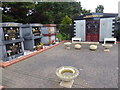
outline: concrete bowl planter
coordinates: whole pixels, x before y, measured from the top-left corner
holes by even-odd
[[[75,47],[75,49],[79,49],[77,50],[81,49],[81,45],[80,44],[76,44]]]
[[[70,42],[65,42],[64,44],[66,49],[70,49],[70,45],[73,43]]]
[[[89,49],[93,51],[95,51],[97,49],[97,45],[90,45]]]
[[[69,81],[73,80],[79,75],[79,71],[75,68],[70,66],[65,66],[58,68],[56,71],[56,75],[63,81]]]
[[[102,45],[105,49],[103,50],[109,52],[110,50],[109,49],[114,45],[110,44],[102,44]]]

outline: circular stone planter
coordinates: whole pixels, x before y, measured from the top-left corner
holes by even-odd
[[[66,49],[70,49],[70,45],[73,44],[71,42],[67,42],[63,44],[66,46]]]
[[[95,51],[97,49],[97,45],[90,45],[89,49],[93,51]]]
[[[80,44],[76,44],[75,47],[75,49],[80,49],[81,47],[81,45]]]
[[[110,44],[103,44],[101,45],[105,48],[104,51],[109,51],[107,52],[111,51],[109,49],[114,45]]]
[[[56,75],[63,81],[69,81],[73,80],[79,75],[79,71],[75,68],[70,66],[65,66],[58,68],[56,71]]]

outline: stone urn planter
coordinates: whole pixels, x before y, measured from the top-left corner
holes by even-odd
[[[81,45],[79,44],[75,44],[75,49],[79,49],[77,50],[81,49]]]
[[[71,88],[73,84],[75,78],[79,75],[79,71],[75,68],[70,66],[62,66],[64,67],[60,67],[56,70],[56,74],[62,81],[60,84],[60,86],[65,86],[63,87]]]
[[[114,45],[110,44],[103,44],[101,45],[105,48],[104,51],[109,52],[111,47]]]
[[[65,43],[64,44],[66,49],[70,49],[70,45],[73,44],[71,42],[67,42]]]
[[[90,45],[89,49],[93,51],[95,51],[97,49],[97,45]]]

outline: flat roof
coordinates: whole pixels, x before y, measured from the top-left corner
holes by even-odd
[[[88,13],[90,14],[79,15],[81,16],[76,16],[72,19],[74,20],[78,20],[89,19],[100,18],[98,19],[103,18],[117,17],[119,15],[116,13]]]
[[[2,85],[7,88],[62,88],[59,84],[61,80],[57,77],[55,73],[57,68],[61,67],[62,66],[71,66],[75,67],[79,70],[80,74],[75,80],[74,85],[73,83],[73,88],[118,88],[118,44],[113,46],[110,50],[112,51],[110,52],[104,52],[103,49],[102,44],[98,45],[98,49],[95,51],[90,51],[89,49],[89,45],[82,45],[82,47],[80,50],[76,50],[74,49],[74,45],[72,45],[70,50],[66,50],[64,44],[60,44],[62,45],[57,46],[46,51],[38,54],[27,59],[23,61],[17,63],[6,68],[3,68],[2,71]]]

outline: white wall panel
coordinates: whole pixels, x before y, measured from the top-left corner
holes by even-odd
[[[102,18],[104,19],[100,19],[100,36],[99,34],[100,38],[99,36],[101,42],[102,40],[103,42],[104,38],[112,38],[113,36],[112,35],[113,33],[111,32],[115,30],[111,28],[114,27],[113,24],[114,22],[112,21],[116,18]]]
[[[76,33],[74,33],[75,37],[79,37],[78,38],[80,37],[82,41],[85,41],[86,40],[85,36],[86,38],[86,21],[84,20],[77,20],[73,21],[75,22],[74,26],[75,25],[74,29],[75,28],[74,32]]]

